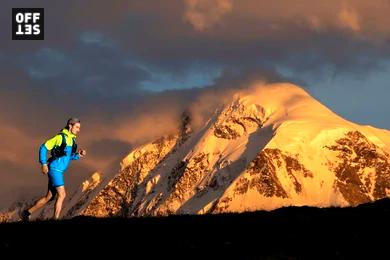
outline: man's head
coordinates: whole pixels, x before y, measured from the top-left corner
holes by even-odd
[[[70,118],[67,122],[67,124],[65,128],[69,130],[72,134],[77,135],[79,133],[81,125],[81,121],[77,118]]]

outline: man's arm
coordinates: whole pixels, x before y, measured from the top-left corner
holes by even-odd
[[[78,160],[86,155],[86,150],[80,149],[78,152],[74,153],[71,154],[71,160]]]
[[[78,152],[74,153],[72,153],[70,158],[72,159],[70,160],[79,160],[80,158],[80,156]]]

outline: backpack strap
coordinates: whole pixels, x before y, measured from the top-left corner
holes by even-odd
[[[65,149],[67,144],[66,143],[66,138],[64,133],[59,133],[62,137],[62,141],[60,146],[56,146],[51,150],[51,154],[53,159],[64,156],[65,154]]]
[[[73,141],[72,146],[72,153],[76,153],[77,149],[77,144],[75,140],[75,138],[72,138]]]
[[[65,149],[67,145],[66,142],[66,138],[64,133],[60,133],[60,134],[62,137],[62,142],[60,147],[61,147],[63,151]]]

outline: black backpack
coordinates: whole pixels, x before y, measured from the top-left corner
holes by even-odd
[[[66,142],[66,138],[64,133],[60,133],[60,134],[62,137],[62,142],[60,146],[58,146],[54,147],[51,151],[52,160],[66,155],[65,150],[66,146],[67,146]],[[72,138],[73,142],[72,147],[72,154],[76,152],[77,148],[77,145],[74,138]]]

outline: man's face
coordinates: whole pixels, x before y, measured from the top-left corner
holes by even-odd
[[[72,134],[77,135],[80,131],[81,124],[79,123],[75,123],[74,125],[70,125],[70,129],[69,130]]]

